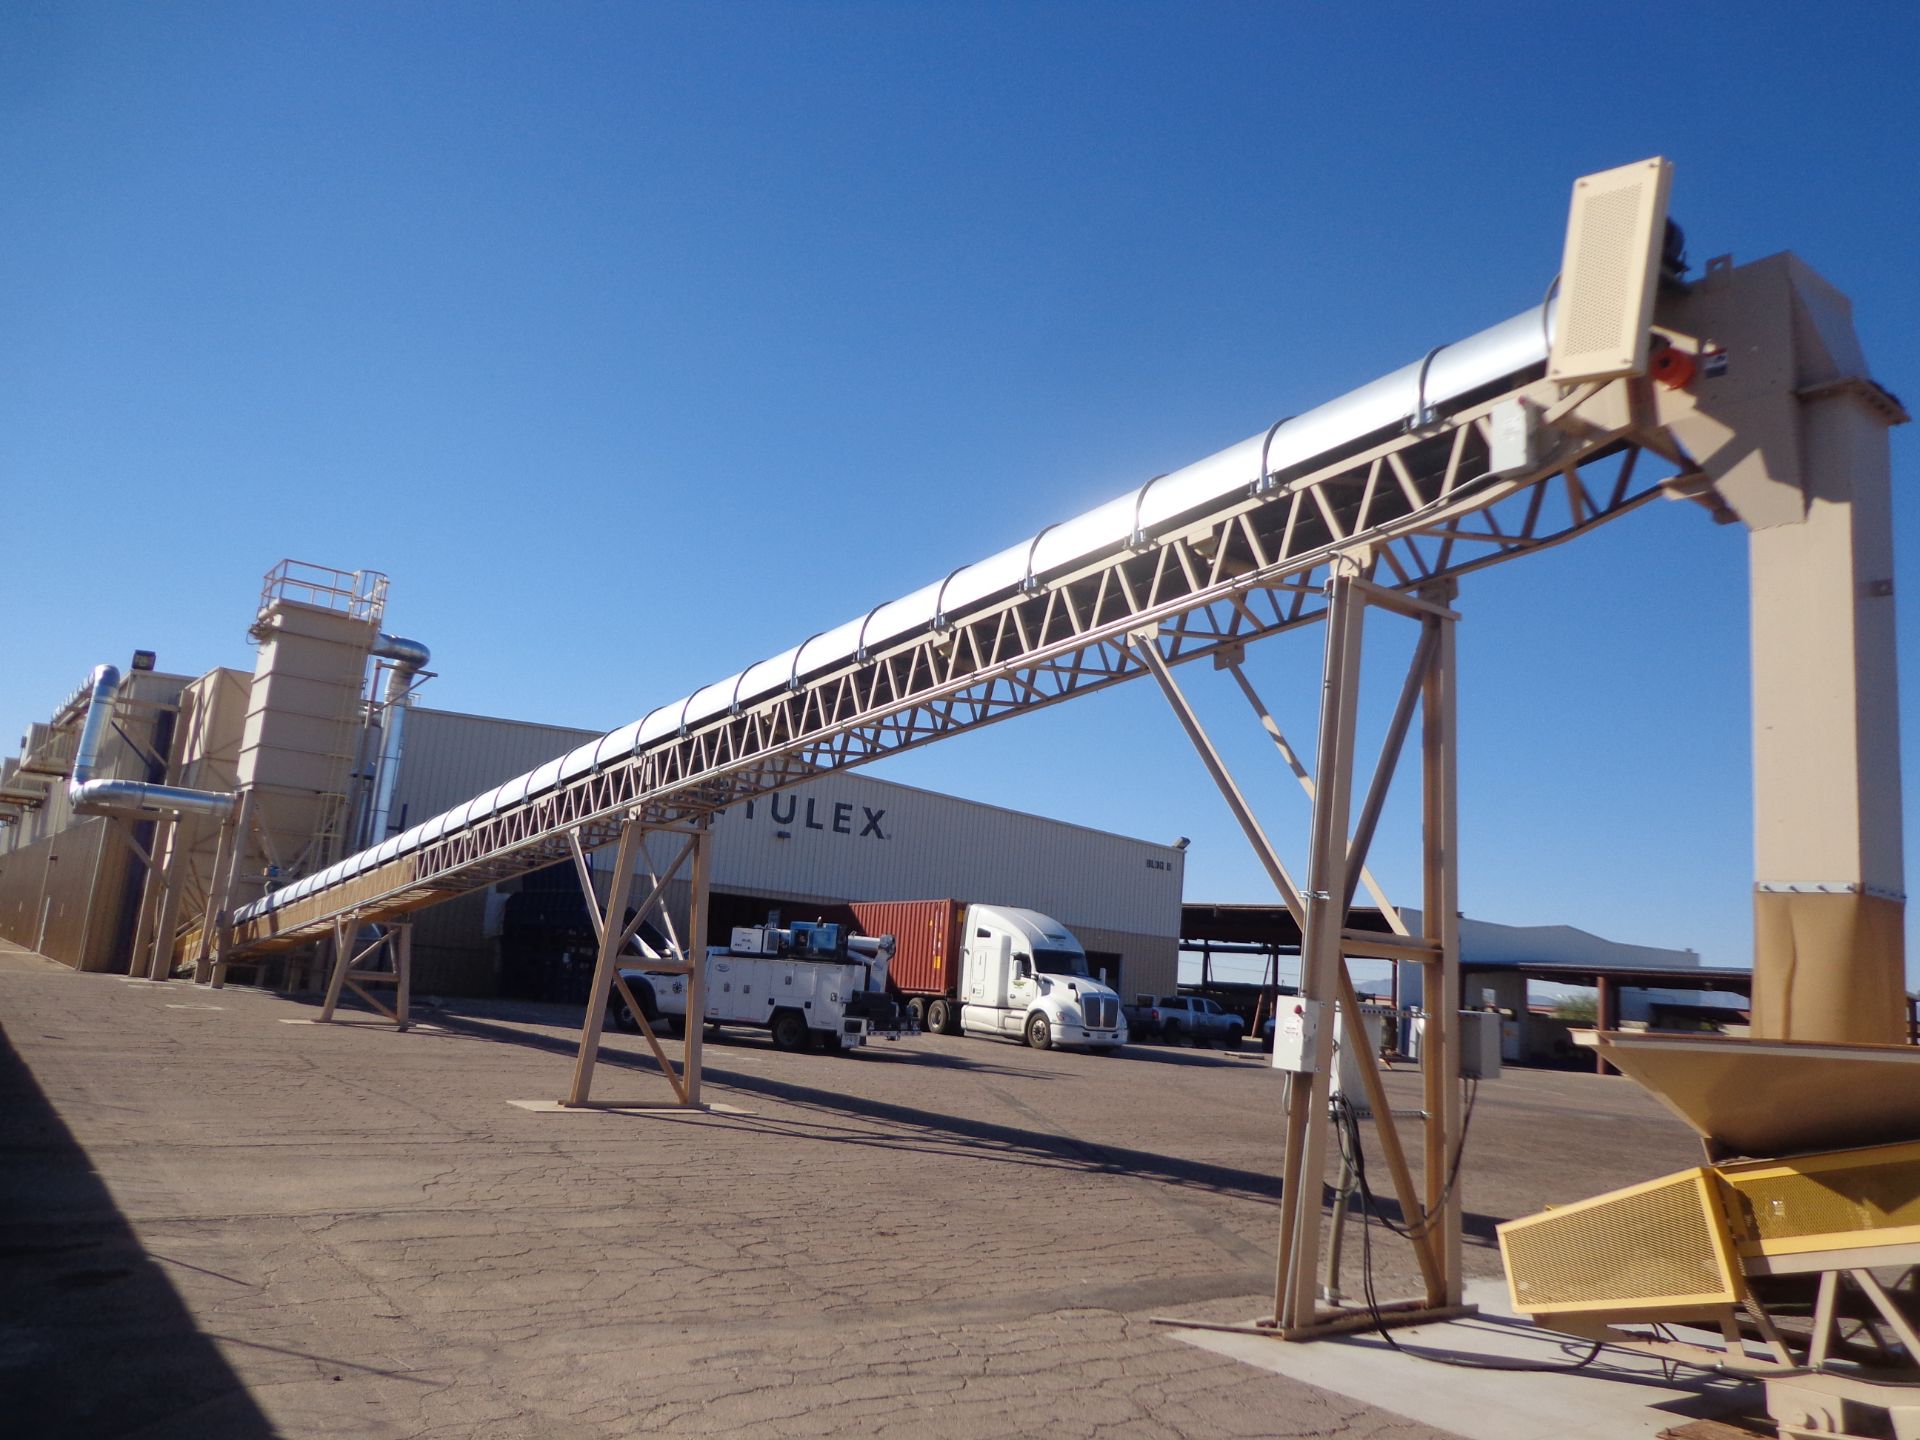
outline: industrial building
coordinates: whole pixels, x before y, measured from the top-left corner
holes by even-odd
[[[135,913],[142,894],[143,853],[152,847],[156,823],[149,819],[126,825],[74,814],[65,780],[72,772],[77,734],[71,723],[78,699],[71,697],[22,735],[18,755],[0,759],[0,936],[86,971],[125,968],[134,937]],[[190,730],[195,709],[191,677],[157,672],[150,652],[136,652],[117,698],[118,725],[102,743],[95,773],[114,780],[141,782],[163,780],[169,768],[159,758],[173,752]]]
[[[1513,1063],[1607,1067],[1574,1045],[1569,1024],[1535,1001],[1534,991],[1594,990],[1595,1021],[1603,1028],[1744,1029],[1752,988],[1752,968],[1701,964],[1699,952],[1623,943],[1567,925],[1512,926],[1462,916],[1458,922],[1463,1005],[1502,1014],[1502,1059]],[[1283,905],[1194,903],[1182,906],[1182,978],[1254,1015],[1257,1029],[1276,993],[1297,993],[1302,932]],[[1359,993],[1401,1009],[1421,1006],[1425,979],[1421,966],[1382,955],[1374,961],[1389,968],[1384,978],[1355,979]],[[1366,934],[1390,940],[1390,925],[1379,908],[1355,906],[1350,915],[1353,958],[1367,960]],[[1420,910],[1409,907],[1399,913],[1410,929],[1423,922]]]
[[[87,687],[33,726],[0,775],[0,935],[83,970],[124,970],[163,925],[176,936],[175,959],[192,959],[193,922],[224,883],[229,911],[597,738],[598,732],[432,709],[413,703],[427,651],[382,633],[385,579],[286,562],[268,574],[253,632],[262,647],[254,672],[220,667],[198,677],[158,672],[143,652],[118,685],[90,778],[216,794],[253,790],[253,840],[229,881],[220,876],[224,828],[206,816],[172,825],[134,815],[76,815],[68,791],[78,740],[73,720]],[[1179,849],[845,772],[804,782],[722,809],[714,818],[709,934],[783,908],[791,917],[860,900],[961,898],[1039,909],[1069,925],[1110,983],[1148,991],[1175,988],[1184,854]],[[571,864],[487,884],[418,913],[413,934],[413,986],[420,993],[582,1000],[596,948]],[[300,989],[320,983],[322,958],[309,950],[268,957],[254,972],[263,982]],[[681,880],[667,889],[668,914],[685,930],[689,887]],[[148,862],[177,879],[169,926],[163,884],[147,884]],[[597,890],[605,897],[614,856],[609,848],[592,855]]]
[[[953,897],[1040,909],[1069,925],[1088,952],[1091,966],[1131,986],[1174,988],[1184,854],[1175,848],[856,774],[839,773],[729,807],[714,817],[711,933],[761,918],[771,905],[794,917],[857,900]],[[432,994],[517,993],[529,998],[570,998],[584,988],[595,950],[571,867],[561,866],[449,901],[419,915],[414,932],[415,988]],[[597,737],[589,732],[415,707],[396,784],[392,833]],[[668,889],[669,912],[685,927],[687,887],[676,881]],[[603,888],[613,855],[605,849],[594,857]],[[561,976],[536,974],[537,966],[561,964]]]

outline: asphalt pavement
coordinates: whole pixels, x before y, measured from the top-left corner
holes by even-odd
[[[708,1047],[705,1097],[727,1108],[714,1114],[536,1113],[512,1102],[558,1099],[570,1076],[579,1016],[562,1008],[464,1000],[417,1011],[424,1024],[402,1035],[364,1012],[321,1027],[308,999],[80,974],[0,942],[0,1432],[78,1437],[578,1437],[678,1435],[986,1437],[1439,1436],[1386,1411],[1178,1341],[1154,1317],[1240,1322],[1270,1310],[1281,1130],[1280,1081],[1260,1054],[1134,1046],[1108,1058],[973,1039],[923,1037],[845,1057],[780,1053],[757,1036]],[[1694,1139],[1623,1079],[1512,1070],[1480,1088],[1462,1178],[1470,1275],[1498,1275],[1495,1222],[1698,1162]],[[671,1098],[638,1037],[610,1034],[595,1099],[658,1102]],[[1403,1245],[1375,1230],[1379,1293],[1411,1294],[1415,1270]],[[1416,1078],[1395,1074],[1389,1089],[1412,1107]]]

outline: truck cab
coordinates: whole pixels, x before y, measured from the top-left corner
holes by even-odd
[[[995,1035],[1022,1040],[1034,1048],[1071,1047],[1106,1053],[1128,1040],[1118,994],[1090,976],[1084,950],[1069,930],[1041,912],[1014,907],[976,904],[967,907],[960,993],[960,1025],[963,1033]]]

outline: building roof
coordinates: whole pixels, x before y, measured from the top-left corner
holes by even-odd
[[[1515,972],[1547,982],[1594,987],[1602,976],[1641,988],[1656,986],[1674,990],[1750,992],[1751,969],[1701,966],[1698,951],[1619,943],[1569,925],[1511,926],[1462,916],[1460,924],[1461,963],[1464,973]],[[1235,952],[1298,951],[1301,931],[1285,907],[1271,904],[1197,903],[1182,906],[1182,948]],[[1350,912],[1349,929],[1385,933],[1389,928],[1380,909],[1357,906]],[[1402,917],[1416,932],[1421,919],[1418,910],[1403,910]]]

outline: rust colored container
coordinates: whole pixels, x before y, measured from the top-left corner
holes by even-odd
[[[856,902],[851,906],[863,934],[895,936],[896,947],[889,971],[892,988],[902,995],[956,996],[964,941],[961,931],[967,908],[964,903],[951,900]]]

